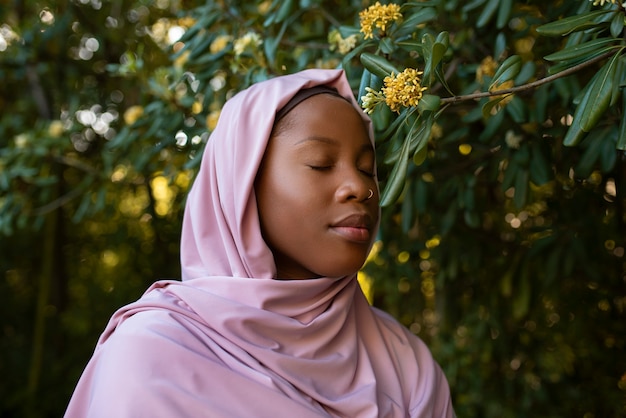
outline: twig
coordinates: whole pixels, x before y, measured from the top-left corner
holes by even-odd
[[[101,172],[89,165],[79,160],[69,157],[61,155],[57,155],[52,158],[57,162],[69,166],[91,174],[97,175]]]
[[[53,201],[34,209],[32,213],[35,216],[39,216],[44,215],[57,209],[63,206],[72,200],[80,196],[86,186],[81,184],[64,195],[58,198]]]
[[[559,78],[565,77],[593,64],[611,56],[615,54],[615,51],[610,51],[583,63],[576,65],[558,73],[535,81],[527,84],[507,89],[477,93],[460,96],[449,97],[441,99],[441,104],[448,104],[457,103],[462,101],[473,100],[487,97],[504,95],[532,89],[536,88],[542,85],[553,81]]]

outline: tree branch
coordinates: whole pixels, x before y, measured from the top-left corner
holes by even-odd
[[[449,97],[441,99],[441,104],[451,104],[469,100],[473,100],[488,97],[505,95],[533,89],[563,77],[573,74],[580,70],[615,54],[615,51],[609,51],[601,55],[583,63],[576,65],[558,73],[535,81],[527,84],[507,89],[484,92],[477,93],[460,96]]]

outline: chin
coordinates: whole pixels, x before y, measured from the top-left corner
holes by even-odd
[[[339,278],[343,277],[357,274],[363,265],[365,263],[363,262],[357,265],[346,266],[345,268],[337,268],[323,272],[322,272],[321,276],[324,277]]]

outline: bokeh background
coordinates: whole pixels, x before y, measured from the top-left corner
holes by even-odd
[[[626,62],[624,56],[624,7],[614,0],[534,1],[492,0],[391,2],[310,0],[238,1],[4,0],[0,5],[0,407],[1,417],[61,417],[72,391],[109,317],[117,308],[138,298],[155,279],[179,277],[179,234],[184,198],[224,101],[255,81],[311,67],[343,68],[375,122],[384,205],[381,233],[359,279],[373,304],[387,310],[428,343],[449,379],[458,417],[626,417],[626,156]]]

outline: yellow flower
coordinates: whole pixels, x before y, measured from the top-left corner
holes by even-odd
[[[198,101],[195,101],[193,104],[191,109],[194,114],[198,114],[203,111],[203,106],[202,102]]]
[[[260,36],[254,32],[248,32],[243,36],[239,38],[234,41],[234,49],[235,55],[239,56],[240,55],[248,50],[252,50],[259,47],[262,43]]]
[[[63,133],[64,132],[64,128],[63,123],[59,120],[55,120],[50,123],[50,124],[48,128],[48,132],[50,136],[56,138],[60,137]]]
[[[384,78],[384,86],[381,90],[385,97],[385,101],[392,111],[399,112],[401,107],[411,107],[416,106],[422,97],[423,93],[427,88],[421,86],[421,81],[419,77],[423,72],[417,70],[412,68],[408,68],[397,75],[392,74]]]
[[[190,54],[189,50],[185,50],[181,55],[176,58],[174,62],[174,66],[179,69],[184,67],[184,66],[187,61]]]
[[[373,40],[373,33],[375,28],[379,28],[381,32],[381,36],[384,36],[387,28],[391,23],[402,19],[402,15],[400,12],[400,6],[396,4],[382,5],[378,2],[359,13],[361,30],[360,30],[364,35],[365,39],[372,38]]]
[[[432,126],[430,135],[430,139],[440,139],[443,135],[443,130],[440,124],[434,123]]]
[[[215,128],[217,124],[220,114],[220,110],[217,110],[210,112],[206,119],[206,125],[209,131],[213,131]]]
[[[626,2],[620,3],[619,1],[615,0],[588,0],[593,2],[593,6],[604,6],[605,3],[609,3],[621,5],[621,7],[626,8]]]
[[[495,85],[488,90],[492,91],[505,90],[514,87],[514,82],[513,80],[509,80],[497,85]],[[505,95],[498,95],[492,96],[491,100],[496,99],[505,96],[499,103],[499,107],[503,106],[510,102],[513,98],[513,94],[509,94]]]
[[[362,104],[361,105],[365,112],[365,113],[370,114],[372,113],[377,105],[385,101],[385,97],[383,93],[375,90],[370,87],[366,87],[366,95],[361,97]]]
[[[143,114],[143,107],[138,105],[136,105],[128,108],[124,113],[124,120],[127,125],[131,125],[135,123]]]
[[[228,35],[218,35],[212,42],[210,46],[210,51],[213,55],[214,54],[221,52],[231,41],[232,40],[232,36]]]
[[[268,0],[261,2],[257,7],[257,12],[261,15],[263,16],[267,14],[272,4],[273,3],[269,0]]]
[[[178,25],[185,28],[189,28],[193,26],[196,22],[196,19],[193,18],[189,16],[185,17],[183,17],[178,19]]]
[[[515,134],[515,132],[511,130],[508,130],[505,135],[505,143],[511,148],[515,149],[519,149],[521,141],[523,140],[523,136]]]
[[[24,148],[28,145],[29,139],[29,138],[27,134],[18,134],[14,139],[16,148]]]
[[[329,33],[328,40],[330,44],[330,51],[337,49],[340,54],[346,54],[352,50],[356,45],[357,38],[356,34],[350,35],[346,38],[343,38],[338,30],[335,29]]]
[[[479,66],[476,71],[476,82],[482,83],[485,77],[486,76],[490,77],[494,75],[498,65],[496,61],[490,56],[488,56],[482,60]]]

